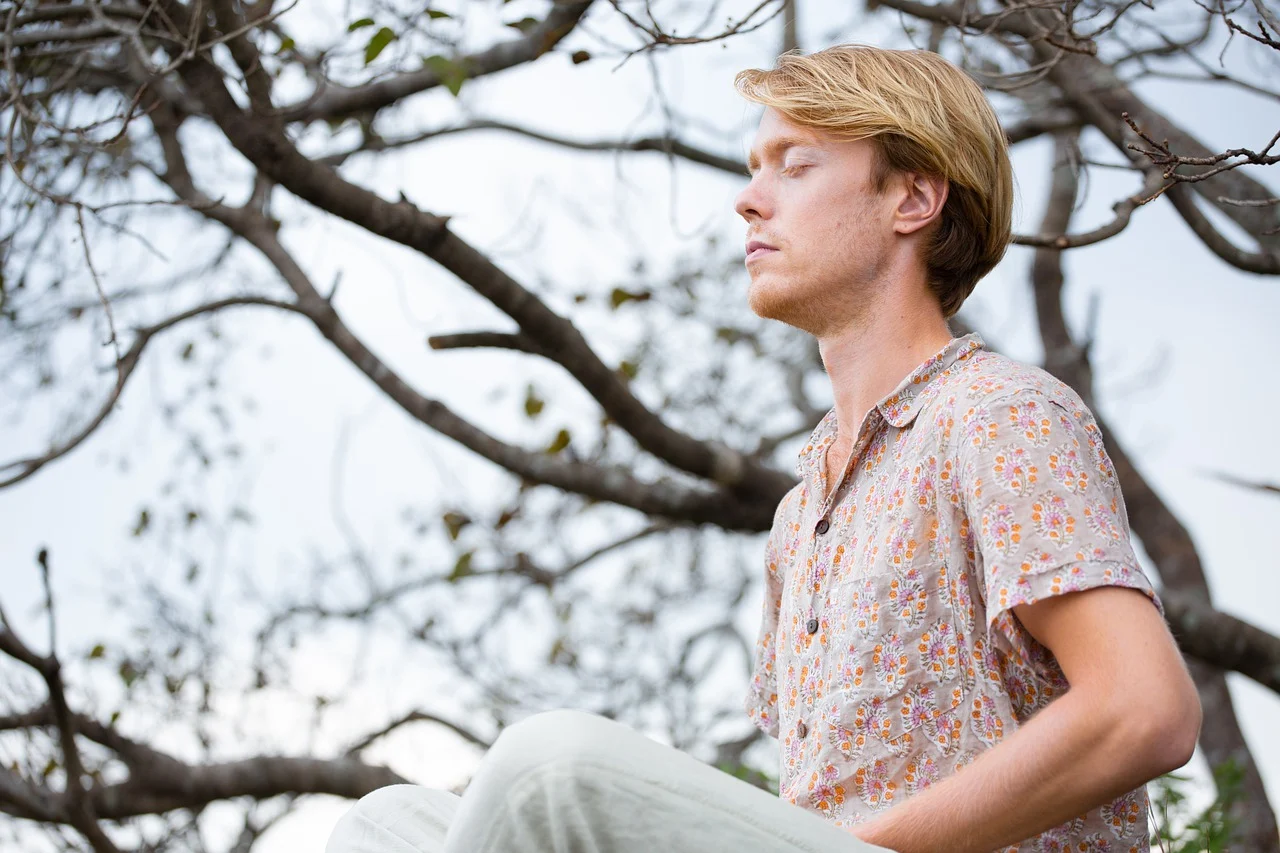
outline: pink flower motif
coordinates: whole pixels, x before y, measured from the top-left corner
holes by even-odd
[[[873,764],[859,766],[854,775],[855,786],[860,798],[873,809],[879,810],[888,807],[892,802],[897,786],[891,778],[888,766],[884,760],[876,760]]]
[[[998,433],[998,426],[986,406],[980,405],[968,410],[963,417],[962,426],[962,435],[965,442],[976,448],[981,449],[986,447],[996,440]]]
[[[913,795],[926,788],[940,778],[941,772],[936,762],[931,757],[923,756],[908,763],[905,776],[906,789],[909,795]]]
[[[1056,480],[1060,483],[1070,492],[1076,494],[1084,493],[1088,485],[1088,476],[1073,442],[1064,444],[1049,454],[1049,464],[1050,470]]]
[[[1114,837],[1118,839],[1145,826],[1145,793],[1135,791],[1126,794],[1111,803],[1102,806],[1100,813],[1101,817]]]
[[[1070,514],[1065,499],[1059,495],[1051,492],[1046,492],[1032,502],[1032,520],[1038,532],[1046,539],[1055,543],[1060,547],[1064,547],[1072,541],[1074,532],[1075,520]]]
[[[1022,496],[1027,495],[1038,479],[1038,471],[1029,452],[1024,448],[1011,444],[998,451],[992,464],[996,482],[1015,495]]]
[[[1095,500],[1087,503],[1083,511],[1087,526],[1096,534],[1117,541],[1123,537],[1117,525],[1116,515],[1111,508],[1103,500]]]
[[[1024,438],[1033,446],[1042,446],[1048,443],[1051,434],[1050,421],[1042,406],[1036,400],[1027,400],[1020,403],[1009,406],[1009,421],[1017,430],[1021,431]]]
[[[920,662],[923,669],[935,678],[952,678],[956,673],[958,658],[958,646],[954,628],[948,621],[941,619],[932,624],[921,636],[919,643]]]
[[[982,535],[984,545],[988,545],[1001,554],[1009,555],[1021,541],[1021,525],[1016,521],[1017,515],[1013,507],[1005,504],[997,504],[984,511],[982,517]]]
[[[1003,723],[993,700],[984,694],[974,698],[971,714],[971,728],[986,744],[993,745],[1003,738]]]
[[[1109,853],[1111,846],[1110,842],[1103,836],[1099,833],[1092,833],[1077,842],[1073,849],[1079,853]]]
[[[910,567],[913,560],[917,543],[911,536],[913,529],[911,519],[903,518],[897,522],[888,537],[888,558],[892,567],[900,569]]]
[[[875,671],[882,684],[890,692],[896,692],[904,683],[907,675],[909,662],[900,636],[894,631],[883,636],[873,651],[872,660]]]

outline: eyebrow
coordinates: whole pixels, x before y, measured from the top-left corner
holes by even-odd
[[[792,136],[780,136],[769,141],[763,148],[764,157],[781,154],[791,147],[802,146],[813,146],[819,144],[814,140],[808,137]],[[753,172],[761,166],[761,158],[753,150],[748,153],[747,168],[749,172]]]

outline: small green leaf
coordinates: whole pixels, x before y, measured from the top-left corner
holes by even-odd
[[[147,529],[150,523],[149,511],[145,508],[140,511],[138,519],[134,527],[132,532],[135,537],[141,536]]]
[[[277,51],[278,54],[287,52],[292,50],[296,47],[296,43],[294,39],[290,37],[282,39],[280,46]]]
[[[97,644],[92,649],[88,655],[88,659],[101,659],[105,654],[105,646],[102,644]]]
[[[423,67],[434,72],[450,92],[456,97],[469,75],[465,59],[452,60],[440,55],[424,56],[422,60]]]
[[[541,23],[538,19],[526,16],[518,21],[506,23],[506,26],[514,28],[525,34]]]
[[[620,287],[616,287],[611,291],[610,301],[611,307],[615,310],[623,304],[630,301],[646,301],[650,299],[652,295],[649,291],[634,292],[626,290]]]
[[[740,330],[730,327],[723,326],[716,329],[716,338],[727,342],[731,344],[741,340],[743,336]]]
[[[118,670],[119,675],[126,688],[131,687],[138,679],[142,674],[130,661],[126,660],[121,663]]]
[[[452,541],[456,541],[462,529],[472,522],[466,515],[451,511],[444,514],[443,519],[446,526],[449,537]]]
[[[386,27],[382,27],[371,37],[365,49],[365,53],[364,57],[366,66],[372,63],[378,56],[392,41],[396,40],[397,36],[393,31]]]
[[[545,401],[538,397],[532,384],[527,386],[524,408],[527,416],[531,419],[536,418],[543,410],[545,406]]]
[[[353,32],[360,29],[372,26],[376,23],[372,18],[361,18],[348,25],[348,32]]]
[[[432,9],[428,9],[427,13],[430,19],[449,19],[453,17],[448,13],[440,10]]]
[[[636,363],[629,361],[624,361],[620,363],[618,370],[620,373],[628,379],[634,379],[638,372],[638,366]]]
[[[555,438],[547,448],[545,452],[550,455],[557,454],[565,449],[569,445],[571,438],[569,431],[566,429],[561,429],[557,434]]]
[[[474,552],[468,551],[459,556],[451,573],[447,578],[448,582],[453,583],[472,574],[471,565],[472,557]]]

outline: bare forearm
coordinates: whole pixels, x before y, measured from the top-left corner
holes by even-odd
[[[1149,746],[1151,739],[1134,735],[1133,729],[1116,723],[1101,708],[1089,706],[1089,697],[1081,691],[1070,691],[1037,714],[1010,737],[957,773],[855,830],[856,836],[903,853],[930,853],[944,848],[952,853],[985,853],[1024,840],[1084,813],[1139,786],[1168,769]]]

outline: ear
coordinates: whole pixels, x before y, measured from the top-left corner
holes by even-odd
[[[941,176],[907,172],[901,175],[900,200],[894,212],[894,229],[897,234],[912,234],[926,227],[940,218],[948,196],[949,181]]]

